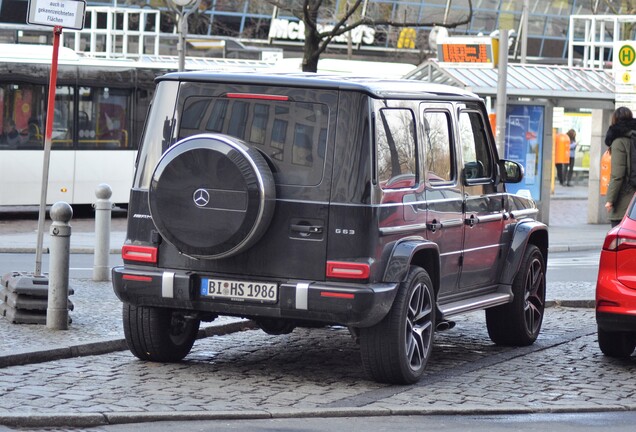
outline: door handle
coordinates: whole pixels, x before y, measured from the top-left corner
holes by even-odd
[[[477,216],[476,218],[474,214],[464,220],[465,224],[469,226],[470,227],[474,227],[475,225],[478,221]]]
[[[322,226],[308,225],[302,225],[294,224],[292,225],[291,226],[291,230],[295,232],[307,234],[320,234],[322,233],[324,228]]]
[[[442,224],[440,223],[435,219],[431,222],[426,224],[427,229],[433,232],[437,231],[437,230],[442,228]]]

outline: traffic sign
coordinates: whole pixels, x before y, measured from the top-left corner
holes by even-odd
[[[627,86],[629,91],[633,91],[633,85],[636,84],[636,43],[629,41],[616,41],[614,44],[613,65],[614,79],[616,86]],[[617,93],[622,90],[617,89]]]
[[[620,47],[618,54],[618,58],[621,65],[625,67],[628,67],[632,65],[636,59],[636,51],[631,44],[625,44]]]
[[[32,24],[78,30],[83,29],[86,4],[84,0],[29,0],[27,19],[27,24]]]

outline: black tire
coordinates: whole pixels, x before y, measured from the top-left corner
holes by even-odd
[[[147,360],[159,362],[177,362],[183,359],[190,351],[197,336],[199,327],[200,321],[195,319],[186,319],[183,312],[159,308],[139,306],[123,303],[123,322],[125,339],[132,354],[142,360]]]
[[[282,319],[262,317],[260,318],[254,318],[254,320],[261,330],[270,335],[283,335],[292,333],[296,327],[296,323],[294,321]]]
[[[428,273],[422,268],[411,266],[407,279],[400,286],[390,311],[381,322],[371,327],[360,329],[360,345],[362,361],[365,372],[373,379],[379,382],[394,384],[411,384],[417,382],[421,377],[432,351],[435,326],[436,307],[434,289]]]
[[[543,319],[545,307],[545,294],[546,282],[545,261],[541,252],[537,246],[529,244],[526,249],[520,268],[513,282],[512,289],[514,297],[513,302],[492,308],[486,309],[486,321],[489,336],[493,342],[500,345],[525,346],[533,344],[539,335]]]
[[[604,355],[616,358],[627,358],[631,356],[636,346],[636,334],[629,332],[614,332],[608,331],[598,328],[598,343],[600,348]]]
[[[184,254],[190,256],[209,259],[218,259],[236,255],[250,248],[260,239],[270,224],[275,204],[275,183],[270,167],[259,151],[236,138],[218,134],[204,134],[188,137],[178,142],[166,151],[154,170],[149,190],[149,207],[153,222],[162,237]]]

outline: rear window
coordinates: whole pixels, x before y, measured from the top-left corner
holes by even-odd
[[[273,167],[274,176],[278,184],[310,186],[319,184],[322,178],[325,156],[329,111],[326,105],[318,103],[297,102],[286,100],[271,100],[260,98],[253,98],[247,97],[215,97],[193,96],[186,99],[182,111],[178,134],[178,139],[201,133],[220,133],[233,136],[245,141],[262,152]]]

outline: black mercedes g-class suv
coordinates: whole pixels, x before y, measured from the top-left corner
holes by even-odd
[[[359,342],[364,370],[377,382],[414,383],[421,377],[432,350],[435,329],[450,328],[454,314],[485,308],[488,333],[495,343],[521,346],[533,343],[540,332],[544,310],[548,233],[545,225],[535,220],[538,210],[532,200],[505,192],[505,182],[519,182],[524,172],[519,163],[499,159],[483,102],[473,94],[450,87],[412,81],[359,79],[302,74],[275,75],[186,72],[160,76],[144,131],[130,197],[127,236],[122,252],[124,265],[113,269],[113,288],[123,303],[124,336],[132,353],[141,359],[164,362],[181,360],[190,352],[201,320],[214,320],[219,314],[251,318],[268,334],[290,333],[296,326],[347,325]]]

